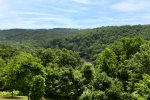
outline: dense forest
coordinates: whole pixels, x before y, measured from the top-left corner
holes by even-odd
[[[47,42],[53,39],[54,39],[70,35],[79,33],[81,31],[77,29],[58,28],[53,28],[55,29],[36,29],[38,30],[34,29],[16,29],[4,30],[0,30],[0,39],[1,41],[14,42],[26,44],[29,44],[27,45],[31,44],[35,46],[41,46],[46,45]]]
[[[35,100],[41,100],[41,98],[49,98],[53,100],[150,100],[150,25],[138,25],[130,26],[113,26],[103,27],[92,29],[84,29],[80,30],[76,29],[63,29],[59,28],[46,30],[29,30],[23,29],[1,30],[0,34],[0,91],[10,91],[14,97],[15,95],[15,90],[20,92],[16,95],[21,95],[28,96],[28,99]]]

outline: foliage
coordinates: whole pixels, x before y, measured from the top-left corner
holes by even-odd
[[[42,76],[38,75],[36,76],[34,76],[32,81],[31,90],[31,95],[30,96],[31,100],[42,100],[40,99],[44,96],[45,88],[45,80]]]
[[[38,75],[46,76],[45,75],[44,67],[42,67],[41,63],[40,65],[40,60],[37,58],[32,56],[32,55],[27,53],[21,52],[21,53],[13,58],[8,64],[5,68],[4,75],[5,79],[5,83],[6,87],[7,88],[13,91],[13,89],[16,89],[24,93],[24,94],[29,95],[30,90],[33,76]]]
[[[1,91],[4,87],[4,82],[3,79],[4,81],[3,74],[3,69],[5,65],[5,64],[4,60],[0,58],[0,89]]]
[[[60,68],[54,67],[56,68],[50,68],[46,71],[48,71],[48,73],[46,81],[46,93],[50,95],[48,96],[52,95],[64,98],[71,99],[77,99],[80,95],[82,92],[82,83],[79,79],[75,77],[71,69],[65,68]]]
[[[94,67],[92,65],[88,64],[87,64],[85,65],[84,65],[81,71],[81,72],[83,75],[84,80],[84,84],[88,84],[89,83],[93,80],[95,71],[94,72]]]
[[[79,29],[67,29],[63,28],[49,29],[45,30],[45,29],[34,30],[26,29],[18,29],[4,30],[0,30],[0,40],[9,43],[7,42],[11,43],[13,42],[18,44],[16,45],[22,44],[32,46],[38,46],[46,48],[65,48],[74,51],[80,52],[81,57],[85,57],[84,58],[93,60],[93,58],[91,58],[99,53],[110,44],[122,38],[126,37],[130,37],[139,36],[147,40],[149,40],[150,38],[150,25],[137,25],[129,26],[131,25],[126,25],[124,26],[110,26],[97,28],[91,29],[77,30]]]
[[[40,57],[42,61],[44,66],[48,66],[50,64],[57,64],[57,66],[62,67],[66,66],[75,68],[76,67],[81,66],[82,62],[82,61],[78,53],[65,49],[47,49],[43,50],[40,54],[41,54]]]
[[[74,29],[60,28],[57,28],[53,29],[36,29],[38,30],[34,29],[16,29],[4,30],[0,30],[0,40],[3,41],[18,43],[29,45],[32,46],[30,45],[38,46],[42,46],[46,47],[48,41],[52,41],[51,40],[60,38],[65,36],[79,33],[79,30],[78,29]]]
[[[4,97],[9,96],[11,96],[11,92],[7,91],[1,91],[0,94],[0,96]],[[19,95],[19,91],[14,91],[14,95],[16,96]]]
[[[135,92],[133,92],[133,96],[137,99],[140,100],[144,100],[148,99],[146,100],[150,99],[150,75],[144,74],[143,77],[143,79],[138,82],[140,83],[136,83],[135,86]]]
[[[128,37],[133,37],[138,36],[148,40],[150,39],[150,25],[135,25],[131,26],[127,25],[125,26],[111,26],[96,28],[92,29],[88,29],[80,32],[80,34],[76,34],[72,36],[64,37],[59,39],[55,39],[51,41],[47,44],[47,47],[54,48],[65,48],[71,50],[80,52],[81,57],[85,57],[84,58],[93,60],[93,58],[91,58],[99,53],[110,44],[121,39],[121,38]],[[130,49],[131,51],[131,48],[127,48]],[[132,51],[134,51],[133,49]]]
[[[94,77],[94,78],[91,83],[92,86],[94,90],[99,90],[104,91],[111,86],[111,78],[107,76],[108,75],[104,72],[102,73],[97,73]]]
[[[97,67],[103,72],[103,71],[107,73],[108,75],[112,76],[116,76],[116,72],[115,74],[116,71],[114,71],[118,69],[116,68],[117,66],[117,57],[113,51],[111,49],[107,48],[102,52],[102,53],[98,55],[96,62]]]
[[[150,92],[149,90],[150,70],[150,41],[147,41],[150,39],[149,34],[150,30],[149,25],[139,25],[135,26],[103,27],[99,28],[82,30],[66,29],[61,29],[39,30],[6,30],[0,31],[1,40],[0,45],[0,90],[8,91],[12,92],[16,90],[20,92],[21,94],[26,95],[32,99],[39,100],[45,96],[52,97],[56,99],[67,100],[124,100],[149,100],[149,96]],[[68,33],[77,33],[82,32],[79,34],[72,34],[68,36]],[[10,43],[12,40],[17,42],[15,43]],[[62,35],[57,38],[56,36],[60,34]],[[33,45],[34,41],[38,44]],[[148,40],[140,38],[143,37]],[[40,46],[45,47],[45,48],[38,47]],[[43,31],[43,34],[39,33]]]
[[[122,91],[124,91],[122,82],[118,81],[120,80],[114,79],[113,80],[110,87],[104,92],[106,92],[106,96],[111,100],[123,100],[126,98],[122,99],[122,93],[125,93]]]
[[[79,100],[106,100],[107,96],[106,98],[105,92],[99,91],[94,91],[87,89],[87,91],[86,89],[80,97]]]

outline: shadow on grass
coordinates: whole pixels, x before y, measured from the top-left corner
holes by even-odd
[[[0,97],[0,100],[26,100],[26,97],[21,96],[9,97],[11,96],[7,97],[9,96],[5,97]]]
[[[2,97],[5,99],[20,99],[22,97]]]

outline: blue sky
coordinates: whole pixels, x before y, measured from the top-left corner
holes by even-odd
[[[33,29],[45,28],[49,29],[50,28],[91,28],[103,26],[120,25],[124,25],[145,24],[150,24],[150,0],[0,0],[0,29],[21,28],[35,28]]]

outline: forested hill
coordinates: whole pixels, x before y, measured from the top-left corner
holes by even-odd
[[[82,30],[76,29],[60,28],[50,29],[40,29],[36,30],[30,29],[19,29],[1,30],[0,33],[0,41],[12,42],[17,42],[22,44],[38,46],[46,48],[65,48],[71,50],[80,52],[81,57],[83,57],[89,59],[93,58],[93,56],[99,53],[108,45],[114,42],[115,41],[120,39],[124,37],[128,37],[139,36],[147,40],[149,40],[150,38],[150,25],[137,25],[131,26],[127,25],[125,26],[112,26],[102,27],[91,29],[86,29]]]
[[[0,30],[0,40],[2,41],[13,42],[11,41],[16,42],[30,44],[38,45],[40,46],[45,44],[46,42],[51,40],[52,39],[59,38],[67,35],[79,33],[79,30],[77,29],[61,28],[55,28],[53,29],[33,29],[35,30],[31,29],[16,29],[4,30]]]
[[[71,30],[70,34],[67,30],[60,31],[63,29],[52,29],[56,31],[48,34],[44,31],[53,31],[51,30],[30,30],[19,30],[17,29],[1,31],[0,54],[0,99],[4,97],[11,96],[9,95],[5,95],[7,91],[11,93],[12,97],[14,96],[21,95],[28,96],[28,100],[40,100],[45,97],[46,98],[54,100],[150,100],[150,25],[138,25],[136,26],[120,26],[112,27],[114,26],[82,30]],[[25,44],[27,40],[32,41],[37,41],[37,44],[46,48],[42,48],[37,46],[32,46],[32,42],[29,42],[29,45]],[[83,57],[88,57],[94,62],[87,63]],[[12,42],[10,41],[15,41],[18,43]],[[94,59],[91,58],[95,55]]]
[[[119,39],[123,38],[124,37],[140,36],[141,37],[148,40],[150,39],[150,25],[136,25],[132,26],[126,25],[128,26],[113,26],[103,27],[92,29],[90,29],[80,33],[81,34],[76,34],[75,36],[71,36],[59,39],[55,39],[49,43],[46,47],[56,48],[57,47],[62,48],[66,48],[70,50],[77,51],[79,51],[82,58],[83,57],[87,57],[88,59],[95,55],[95,54],[99,53],[108,45]]]

